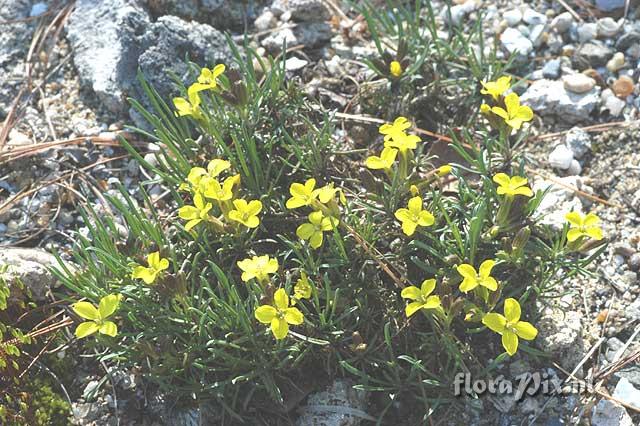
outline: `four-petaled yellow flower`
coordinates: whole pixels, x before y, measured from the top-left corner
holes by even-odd
[[[403,71],[401,63],[395,60],[390,63],[389,70],[390,73],[392,77],[398,78],[402,75]]]
[[[206,171],[203,167],[192,167],[188,175],[187,180],[188,184],[193,188],[199,188],[202,178],[206,176],[207,178],[214,179],[218,176],[224,171],[230,168],[231,166],[230,162],[225,160],[219,159],[213,159],[208,163]]]
[[[259,214],[262,209],[262,203],[258,200],[252,200],[248,202],[243,199],[237,199],[233,201],[235,209],[230,211],[228,214],[229,219],[242,223],[245,226],[249,228],[256,228],[259,224],[260,221],[257,215]]]
[[[495,81],[484,82],[483,80],[481,83],[484,89],[481,89],[481,93],[483,94],[492,96],[495,100],[498,100],[500,96],[510,88],[511,76],[504,76],[499,78]]]
[[[385,136],[384,140],[386,141],[395,137],[400,136],[405,134],[405,130],[410,129],[411,125],[407,118],[401,116],[396,118],[393,123],[385,123],[379,127],[379,133]]]
[[[510,197],[517,195],[522,195],[528,197],[533,197],[533,192],[527,185],[528,181],[526,177],[516,176],[510,177],[504,173],[497,173],[492,180],[498,184],[497,193],[500,195],[506,195]]]
[[[222,185],[215,179],[207,179],[203,184],[205,187],[204,191],[204,195],[208,198],[213,199],[219,201],[227,201],[233,199],[233,187],[239,179],[239,175],[235,175],[226,179],[225,180]]]
[[[502,345],[510,356],[516,353],[518,346],[518,337],[527,340],[533,340],[537,336],[538,330],[531,324],[524,321],[520,321],[521,309],[518,301],[512,298],[505,299],[504,310],[504,316],[497,313],[489,313],[484,316],[482,321],[484,325],[493,331],[502,335]]]
[[[274,336],[278,340],[282,339],[287,336],[289,329],[289,324],[294,325],[301,325],[304,321],[304,315],[296,308],[290,306],[289,297],[283,288],[276,290],[274,297],[274,301],[273,305],[263,305],[257,308],[254,315],[257,320],[264,324],[270,324],[270,328]]]
[[[406,152],[407,150],[411,150],[416,149],[418,142],[421,142],[421,139],[416,135],[402,133],[404,134],[397,134],[387,140],[386,136],[384,144],[385,148],[397,148],[401,152]]]
[[[318,197],[318,191],[314,190],[316,183],[315,179],[312,178],[307,180],[304,184],[296,183],[291,184],[290,189],[290,193],[292,197],[287,200],[286,205],[287,209],[293,209],[309,205]]]
[[[148,267],[146,267],[139,265],[135,267],[132,273],[132,279],[142,279],[147,284],[152,284],[161,272],[169,267],[169,260],[165,258],[160,258],[160,253],[158,251],[148,254],[147,259]]]
[[[84,301],[78,302],[71,306],[73,311],[82,318],[89,320],[78,325],[75,331],[76,338],[84,338],[96,332],[113,337],[116,336],[118,331],[117,326],[114,322],[107,320],[117,309],[122,295],[110,294],[101,299],[97,308],[91,303]]]
[[[194,85],[198,91],[207,90],[209,89],[214,90],[217,86],[217,79],[226,69],[224,64],[217,64],[213,69],[203,68],[202,67],[200,75],[197,80],[198,81]]]
[[[457,266],[457,270],[462,277],[464,278],[459,288],[462,292],[466,293],[474,289],[480,285],[492,291],[497,290],[498,284],[495,278],[491,277],[491,271],[495,264],[495,260],[486,260],[480,265],[478,273],[472,265],[468,264],[462,264]]]
[[[271,258],[267,255],[260,256],[255,256],[237,262],[238,267],[243,271],[241,277],[243,281],[247,282],[254,278],[261,283],[265,283],[269,281],[269,275],[277,272],[279,265],[277,259]]]
[[[530,121],[533,119],[533,112],[530,107],[521,105],[518,95],[515,93],[509,93],[504,99],[506,110],[501,107],[495,106],[491,109],[493,113],[504,119],[507,125],[516,130],[521,128],[522,123]]]
[[[333,230],[338,221],[336,218],[329,216],[324,216],[322,211],[316,211],[309,214],[309,222],[301,225],[297,228],[296,233],[301,240],[308,240],[312,248],[317,249],[323,244],[323,232]]]
[[[371,156],[366,159],[366,167],[373,170],[389,170],[392,166],[396,159],[398,151],[396,148],[385,147],[382,151],[379,157],[377,156]]]
[[[441,302],[439,296],[430,294],[434,291],[436,284],[436,279],[428,279],[423,281],[421,288],[414,286],[410,286],[403,289],[401,293],[402,298],[414,300],[406,306],[405,311],[407,317],[411,316],[418,311],[422,309],[435,309],[441,306]]]
[[[330,183],[321,188],[314,191],[317,193],[318,200],[323,204],[326,204],[334,200],[336,194],[338,194],[340,202],[343,204],[346,204],[346,198],[343,191],[339,188],[335,188],[334,183]]]
[[[311,297],[313,289],[306,273],[303,270],[301,273],[301,277],[299,278],[294,286],[294,299],[300,300],[303,299],[307,299]]]
[[[173,98],[173,102],[176,109],[176,116],[186,116],[191,115],[195,118],[200,118],[202,114],[200,107],[201,100],[196,87],[190,86],[187,91],[188,99],[177,97]]]
[[[575,241],[584,236],[597,240],[603,239],[603,231],[598,225],[600,219],[596,214],[590,213],[584,216],[577,212],[573,211],[565,215],[566,220],[570,223],[570,228],[567,234],[567,238],[569,242]]]
[[[184,206],[179,209],[179,217],[188,221],[185,225],[185,229],[189,231],[200,222],[207,219],[209,210],[213,207],[211,203],[206,203],[203,197],[200,193],[196,193],[193,197],[194,206]]]
[[[408,208],[400,208],[395,212],[395,216],[401,223],[403,232],[409,236],[413,235],[418,226],[426,227],[434,224],[435,220],[434,216],[428,211],[423,209],[423,202],[421,196],[411,197],[408,203]]]

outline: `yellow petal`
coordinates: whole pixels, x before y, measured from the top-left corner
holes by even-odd
[[[510,119],[509,118],[507,111],[500,107],[492,107],[491,110],[493,113],[506,120]]]
[[[300,311],[296,308],[288,308],[285,310],[285,314],[284,318],[287,323],[294,325],[299,325],[303,323],[304,321],[304,316],[301,311]]]
[[[271,322],[271,330],[276,339],[279,340],[284,338],[287,336],[289,327],[287,323],[284,319],[278,318],[274,318]]]
[[[118,307],[121,297],[120,295],[115,294],[111,294],[102,298],[99,303],[99,314],[101,319],[106,319],[114,313]]]
[[[315,227],[310,223],[305,223],[297,227],[296,234],[300,239],[304,240],[307,240],[313,235],[315,231]]]
[[[421,291],[418,287],[414,286],[408,286],[410,287],[405,287],[401,292],[401,297],[407,299],[415,300],[419,299],[421,295]]]
[[[588,213],[584,218],[583,223],[585,227],[592,227],[598,224],[600,220],[600,219],[597,215],[593,213]]]
[[[510,117],[515,117],[519,109],[520,105],[520,103],[519,98],[517,94],[512,92],[505,96],[504,101],[506,108],[507,112],[508,112]]]
[[[462,277],[475,280],[476,278],[476,272],[475,268],[471,265],[467,264],[462,264],[457,266],[457,270]]]
[[[519,337],[526,340],[533,340],[537,336],[538,332],[536,328],[531,324],[527,322],[519,321],[515,326],[516,332]]]
[[[178,213],[180,218],[187,220],[195,219],[199,217],[199,210],[196,208],[192,206],[184,206],[179,209]]]
[[[512,356],[517,352],[518,344],[518,336],[514,333],[510,331],[506,330],[502,336],[502,342],[503,346],[509,355]]]
[[[95,322],[84,322],[80,324],[79,324],[76,329],[74,334],[78,339],[83,338],[88,336],[98,331],[99,327]]]
[[[404,233],[408,236],[412,236],[414,233],[417,226],[417,223],[414,222],[410,220],[409,220],[402,222],[402,229]]]
[[[490,276],[492,270],[496,262],[493,260],[489,259],[487,260],[486,260],[480,265],[479,270],[479,275],[482,277],[486,277]]]
[[[383,169],[387,167],[386,163],[379,157],[373,156],[371,156],[367,158],[365,163],[366,167],[370,169],[375,170]]]
[[[425,309],[434,309],[440,306],[441,302],[439,296],[434,295],[429,297],[428,298],[424,306]]]
[[[565,215],[565,219],[570,223],[573,225],[578,227],[583,226],[584,219],[583,218],[581,214],[575,211],[571,211]]]
[[[592,238],[596,240],[599,240],[603,239],[603,232],[601,228],[597,227],[589,227],[585,229],[587,235]]]
[[[90,320],[96,320],[100,319],[100,315],[98,310],[94,305],[90,303],[85,301],[75,303],[72,307],[73,311],[78,315],[83,318]]]
[[[478,286],[478,281],[474,278],[465,278],[461,284],[459,288],[462,292],[466,293],[472,290]]]
[[[132,273],[132,278],[137,279],[142,279],[148,284],[154,281],[155,275],[154,271],[150,268],[147,268],[142,266],[138,266],[136,267],[135,267]]]
[[[498,184],[498,185],[507,187],[509,186],[511,181],[508,175],[504,173],[499,173],[494,176],[493,177],[493,181]]]
[[[185,230],[188,231],[189,231],[203,220],[199,219],[192,219],[185,224]]]
[[[277,316],[277,310],[273,306],[267,305],[262,305],[255,310],[254,315],[257,320],[262,323],[266,324],[270,324],[272,320]]]
[[[419,215],[419,219],[418,223],[420,226],[424,226],[424,227],[433,225],[435,223],[435,219],[433,215],[429,212],[425,210],[422,210]]]
[[[505,299],[504,307],[504,311],[506,320],[510,323],[514,323],[520,320],[521,313],[521,309],[518,301],[512,298]]]
[[[323,233],[320,231],[315,231],[311,236],[309,239],[310,246],[315,249],[319,248],[322,245],[323,241]]]
[[[110,321],[106,321],[100,326],[99,331],[100,333],[111,337],[115,337],[116,336],[118,331],[117,326],[114,322]]]
[[[488,289],[492,291],[496,291],[498,287],[498,284],[494,277],[484,277],[479,284]]]
[[[425,297],[431,294],[434,290],[436,286],[436,280],[434,279],[427,279],[422,282],[421,287],[421,294],[424,298]]]
[[[406,316],[409,317],[416,313],[418,311],[423,308],[423,303],[419,302],[411,302],[406,306],[405,311]]]
[[[533,195],[533,191],[528,187],[526,186],[515,189],[513,192],[513,195],[521,195],[529,197],[532,197]]]
[[[504,316],[497,313],[487,313],[483,318],[481,322],[491,330],[497,333],[504,333],[506,324],[506,319]]]
[[[568,231],[567,236],[567,240],[570,242],[576,241],[578,239],[585,234],[578,228],[573,228]]]
[[[274,303],[277,309],[282,310],[283,310],[289,307],[289,298],[285,290],[281,288],[275,292],[274,297]]]
[[[399,208],[394,214],[397,219],[402,222],[411,220],[411,214],[408,209],[403,208]]]

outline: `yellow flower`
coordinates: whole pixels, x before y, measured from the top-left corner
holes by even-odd
[[[389,70],[390,73],[392,77],[398,78],[402,75],[403,71],[402,66],[400,62],[394,60],[390,63]]]
[[[397,134],[387,140],[385,137],[385,142],[384,144],[385,148],[397,148],[401,152],[406,152],[407,150],[411,150],[416,149],[418,142],[421,142],[421,139],[416,135],[410,134],[408,135],[403,133],[401,134]]]
[[[396,148],[385,147],[382,151],[379,157],[377,156],[371,156],[366,159],[366,167],[373,170],[389,170],[392,166],[396,158],[398,151]]]
[[[530,107],[521,105],[518,95],[515,93],[509,93],[504,99],[506,110],[500,107],[495,106],[491,109],[493,113],[504,119],[507,124],[514,129],[520,129],[523,122],[527,122],[533,120],[533,112]]]
[[[423,209],[423,204],[421,196],[416,196],[409,200],[407,208],[400,208],[395,212],[395,216],[401,223],[403,232],[409,236],[413,235],[418,225],[419,226],[426,227],[434,224],[435,220],[433,215],[428,211]]]
[[[212,70],[207,68],[202,68],[201,73],[197,80],[197,83],[194,82],[195,90],[200,91],[210,89],[215,89],[217,86],[217,79],[226,69],[224,64],[217,64]]]
[[[260,256],[255,256],[237,262],[238,267],[243,271],[241,277],[243,281],[247,282],[254,278],[263,283],[268,282],[269,278],[269,275],[277,272],[279,265],[277,259],[270,258],[267,254]]]
[[[403,289],[401,293],[402,298],[414,300],[406,306],[405,311],[407,317],[411,316],[418,311],[422,309],[434,309],[441,306],[441,302],[439,296],[430,294],[434,291],[436,284],[436,279],[428,279],[423,281],[421,288],[414,286],[410,286]]]
[[[327,204],[333,200],[336,194],[338,194],[341,203],[346,205],[346,199],[343,192],[341,188],[335,188],[333,183],[328,184],[323,187],[314,191],[317,193],[318,200],[323,204]]]
[[[480,285],[492,291],[497,290],[498,284],[496,280],[490,276],[492,269],[495,264],[495,260],[485,260],[480,266],[478,273],[473,266],[469,264],[462,264],[457,266],[457,270],[464,279],[459,288],[462,292],[466,293]]]
[[[208,179],[202,184],[205,188],[203,194],[208,198],[213,199],[219,201],[227,201],[233,199],[233,188],[235,184],[239,179],[239,175],[234,175],[234,176],[227,178],[222,185],[215,179]]]
[[[396,136],[397,135],[401,135],[405,133],[405,130],[410,129],[411,125],[407,118],[401,116],[396,118],[393,123],[385,123],[379,127],[379,133],[385,136],[384,140],[386,141]]]
[[[492,180],[498,184],[497,193],[500,195],[506,195],[512,197],[516,195],[522,195],[528,197],[533,197],[533,192],[527,185],[528,181],[526,177],[516,176],[510,177],[504,173],[497,173]]]
[[[518,338],[529,340],[533,340],[537,335],[538,331],[531,323],[520,321],[521,311],[519,303],[514,298],[509,298],[505,300],[504,309],[504,316],[497,313],[490,313],[485,315],[482,320],[483,324],[493,331],[502,335],[502,345],[510,356],[516,353],[518,346]]]
[[[270,329],[277,340],[283,339],[287,336],[289,329],[289,324],[294,325],[301,325],[304,321],[304,315],[297,308],[289,306],[289,298],[285,290],[281,288],[276,291],[274,295],[274,301],[273,305],[263,305],[257,308],[254,314],[256,319],[263,324],[270,324]]]
[[[314,190],[316,183],[315,179],[312,178],[307,180],[304,184],[296,183],[291,184],[290,189],[290,193],[292,197],[287,200],[286,205],[287,209],[293,209],[309,205],[318,197],[318,192]]]
[[[173,102],[176,109],[176,116],[186,116],[191,115],[195,118],[200,118],[202,114],[200,107],[201,100],[196,87],[192,86],[187,89],[188,99],[186,99],[179,97],[173,98]]]
[[[505,92],[510,88],[511,76],[504,76],[499,78],[495,81],[484,82],[483,80],[481,83],[483,88],[480,93],[491,96],[496,100]]]
[[[313,289],[309,281],[306,273],[303,270],[301,273],[301,277],[299,278],[294,286],[294,298],[299,300],[304,299],[308,299],[311,297]]]
[[[75,336],[80,339],[88,336],[96,332],[113,337],[117,335],[117,326],[114,322],[106,320],[117,310],[122,295],[110,294],[101,299],[97,308],[91,303],[83,301],[75,303],[72,307],[73,311],[82,318],[89,320],[78,325],[75,331]]]
[[[570,223],[570,228],[567,234],[567,238],[570,243],[584,236],[597,240],[603,239],[603,230],[597,225],[600,220],[596,214],[590,213],[584,216],[577,212],[573,211],[565,215],[566,220]]]
[[[231,210],[228,215],[229,219],[239,222],[249,228],[256,228],[259,224],[260,221],[257,215],[259,214],[262,209],[262,203],[258,200],[252,200],[248,202],[242,199],[237,199],[232,202],[236,210]]]
[[[158,251],[151,253],[147,256],[147,262],[150,267],[145,267],[139,265],[135,267],[132,273],[132,279],[142,279],[146,284],[150,284],[154,282],[156,278],[161,272],[169,267],[169,260],[165,258],[160,258],[160,255]]]
[[[194,206],[184,206],[179,209],[179,217],[188,221],[185,225],[185,229],[189,231],[200,222],[208,217],[208,212],[212,207],[212,203],[205,203],[203,196],[199,193],[196,193],[193,198]]]
[[[296,231],[297,236],[303,240],[308,240],[312,248],[317,249],[323,244],[323,232],[326,231],[333,230],[338,221],[333,217],[325,217],[322,211],[315,211],[308,215],[309,223],[305,223],[299,226]]]
[[[452,169],[452,166],[448,164],[441,166],[437,169],[437,175],[442,177],[450,173]]]

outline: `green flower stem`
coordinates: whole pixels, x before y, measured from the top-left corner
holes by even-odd
[[[505,195],[501,204],[498,210],[497,217],[497,222],[498,226],[503,227],[507,226],[508,218],[510,212],[514,197],[509,195]]]

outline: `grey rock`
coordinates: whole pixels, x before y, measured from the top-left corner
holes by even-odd
[[[573,24],[574,20],[573,16],[568,12],[563,12],[554,18],[551,23],[551,27],[559,33],[563,33],[570,29],[571,25]]]
[[[596,84],[594,79],[584,74],[577,73],[575,74],[570,74],[563,76],[562,80],[564,84],[565,89],[571,92],[580,94],[588,92],[593,89]]]
[[[5,0],[0,3],[0,22],[11,21],[19,21],[11,24],[0,25],[0,120],[6,115],[20,87],[26,79],[26,68],[24,62],[37,21],[24,22],[23,19],[29,17],[31,6],[31,0]]]
[[[300,44],[303,44],[310,48],[317,47],[329,41],[332,36],[332,31],[331,26],[323,22],[316,22],[297,25],[293,28],[289,27],[284,28],[270,35],[260,42],[263,47],[272,52],[278,52],[282,49],[285,42],[288,47]]]
[[[533,43],[517,29],[513,28],[508,28],[500,35],[500,39],[503,46],[510,54],[518,54],[522,56],[528,56],[532,52],[533,48]]]
[[[633,421],[623,406],[604,398],[598,402],[592,413],[591,422],[591,426],[633,426]]]
[[[585,23],[578,26],[577,31],[578,40],[581,44],[592,40],[597,37],[597,23]]]
[[[198,22],[208,24],[219,30],[230,29],[240,30],[244,24],[245,18],[251,18],[252,8],[248,8],[246,2],[234,0],[144,0],[145,5],[149,8],[154,17],[158,17],[166,15],[174,15],[190,21],[194,20]]]
[[[613,397],[627,404],[640,408],[640,390],[636,389],[626,378],[622,377],[618,382],[614,391]]]
[[[618,38],[615,44],[615,48],[619,51],[625,51],[632,46],[637,45],[640,41],[640,32],[633,30],[626,32]]]
[[[544,78],[553,79],[557,79],[560,75],[561,64],[560,59],[552,59],[545,63],[542,69],[542,74]]]
[[[513,9],[506,11],[503,15],[503,19],[506,21],[508,26],[513,27],[519,24],[522,20],[523,15],[521,11],[518,9]]]
[[[462,4],[458,4],[453,6],[449,9],[447,8],[443,8],[440,14],[440,16],[447,24],[452,25],[460,25],[465,17],[470,13],[475,10],[478,6],[476,0],[469,0]]]
[[[631,256],[630,257],[627,262],[629,269],[633,271],[640,271],[640,253],[636,253]]]
[[[74,60],[82,82],[91,89],[108,109],[115,112],[125,111],[127,107],[124,97],[129,96],[142,101],[145,106],[150,107],[136,77],[138,68],[165,100],[175,94],[175,85],[169,74],[174,73],[188,84],[188,65],[184,62],[185,54],[192,61],[203,66],[210,66],[220,62],[230,62],[231,55],[224,36],[209,25],[190,22],[171,16],[162,17],[152,24],[148,14],[136,0],[112,0],[101,2],[90,0],[78,0],[68,23],[68,38],[74,51]],[[131,114],[137,125],[146,127],[140,116]]]
[[[271,6],[271,10],[276,16],[280,16],[286,13],[290,14],[292,20],[300,22],[316,22],[328,20],[331,16],[331,14],[325,3],[321,0],[275,0]]]
[[[524,22],[530,25],[535,25],[546,24],[547,20],[547,16],[538,12],[537,12],[530,8],[528,8],[524,11],[523,18]]]
[[[614,374],[614,376],[620,379],[623,378],[629,381],[635,388],[640,389],[640,367],[636,365],[630,365],[623,368]],[[627,355],[629,354],[627,350]]]
[[[107,108],[114,112],[122,112],[126,110],[125,96],[132,91],[138,64],[137,59],[144,50],[140,42],[140,36],[147,30],[151,23],[147,13],[138,2],[127,0],[113,0],[97,2],[90,0],[78,0],[73,13],[70,15],[67,25],[67,35],[74,53],[74,61],[82,83],[90,88]]]
[[[618,9],[624,8],[625,4],[625,0],[595,0],[596,7],[602,11],[609,12]]]
[[[366,392],[353,389],[353,384],[348,380],[342,380],[340,379],[333,382],[326,390],[312,394],[308,398],[306,406],[302,407],[302,413],[296,422],[296,426],[331,426],[335,425],[346,426],[354,426],[359,425],[363,417],[368,417],[365,411],[367,403],[367,397]]]
[[[569,149],[570,148],[573,153],[573,157],[579,159],[589,152],[591,148],[591,138],[589,134],[583,129],[578,127],[574,127],[567,132],[565,136],[565,143]]]
[[[50,290],[58,285],[58,281],[52,273],[50,268],[59,266],[55,256],[41,249],[29,248],[4,248],[0,253],[0,266],[8,266],[8,268],[1,276],[8,284],[11,291],[11,296],[23,301],[26,296],[25,292],[20,290],[18,284],[22,283],[29,292],[35,301],[44,301]],[[73,268],[72,264],[66,266]]]
[[[259,31],[266,31],[277,26],[277,20],[274,14],[270,10],[266,10],[254,20],[254,24],[255,28]]]
[[[575,67],[581,70],[589,68],[594,68],[604,66],[614,53],[612,49],[600,43],[594,42],[589,42],[577,49],[573,57],[573,62]]]
[[[591,113],[600,102],[599,89],[597,86],[588,92],[581,94],[572,93],[566,90],[562,81],[556,81],[544,79],[534,82],[525,92],[520,99],[522,103],[529,106],[540,115],[560,116],[565,122],[572,123],[587,120]]]
[[[570,176],[577,176],[581,174],[582,168],[581,164],[575,159],[573,159],[570,164],[569,168],[567,168],[566,173]]]
[[[567,146],[563,145],[559,145],[549,154],[548,161],[552,167],[564,170],[566,170],[570,167],[573,160],[573,153]]]
[[[608,110],[611,116],[616,117],[620,116],[622,112],[626,105],[624,101],[615,96],[610,96],[604,101],[603,110]]]
[[[604,38],[610,38],[616,35],[622,26],[616,22],[613,18],[609,17],[604,18],[598,19],[597,24],[597,32],[599,37]]]
[[[29,15],[31,17],[39,16],[46,12],[48,8],[47,4],[43,2],[40,2],[33,4],[30,10]]]

